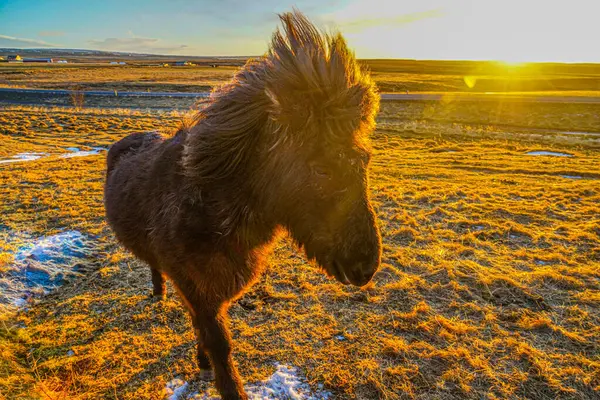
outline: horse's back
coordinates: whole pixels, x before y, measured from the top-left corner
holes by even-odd
[[[150,196],[146,193],[148,181],[152,178],[148,175],[148,170],[152,168],[153,153],[157,145],[163,142],[164,138],[156,132],[147,132],[143,133],[133,133],[113,144],[109,150],[107,157],[107,169],[104,193],[104,200],[107,219],[118,239],[138,256],[146,261],[150,261],[152,255],[147,251],[148,247],[146,234],[147,230],[146,222],[152,210],[149,210],[145,200]]]
[[[141,133],[134,133],[129,135],[115,143],[110,148],[107,157],[107,175],[109,175],[115,167],[119,161],[121,159],[128,154],[134,153],[138,151],[143,147],[153,142],[162,140],[162,137],[156,132],[143,132]]]

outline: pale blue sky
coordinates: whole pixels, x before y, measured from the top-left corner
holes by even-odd
[[[324,29],[341,29],[360,58],[475,59],[490,59],[512,61],[600,62],[599,40],[600,36],[600,0],[365,0],[299,0],[291,2],[269,0],[253,1],[229,0],[214,1],[194,0],[88,0],[0,0],[0,47],[43,47],[80,48],[181,55],[260,55],[266,50],[269,38],[277,23],[276,13],[297,7]]]

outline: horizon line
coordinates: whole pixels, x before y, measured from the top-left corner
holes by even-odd
[[[11,51],[24,50],[51,51],[75,51],[88,52],[111,53],[132,56],[132,55],[143,56],[168,57],[187,58],[185,57],[206,58],[232,58],[245,59],[261,57],[263,55],[179,55],[148,53],[141,53],[135,52],[92,49],[78,48],[42,47],[1,47],[0,51],[11,50]],[[593,65],[600,64],[600,60],[596,61],[551,61],[547,60],[539,61],[509,61],[497,59],[472,59],[450,58],[439,59],[427,58],[420,59],[416,58],[357,58],[355,59],[364,61],[375,60],[419,61],[463,62],[490,62],[519,65],[520,64],[591,64]]]

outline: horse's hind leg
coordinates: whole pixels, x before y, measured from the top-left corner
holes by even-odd
[[[152,279],[153,287],[153,297],[163,301],[166,297],[166,283],[165,278],[161,272],[155,268],[151,266]]]

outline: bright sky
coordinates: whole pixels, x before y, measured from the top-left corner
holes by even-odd
[[[473,59],[477,60],[587,62],[600,62],[600,0],[297,0],[288,4],[277,0],[101,0],[0,0],[0,47],[41,47],[80,48],[177,55],[260,55],[266,50],[270,35],[277,23],[276,13],[290,10],[294,4],[321,27],[341,29],[359,58]]]

